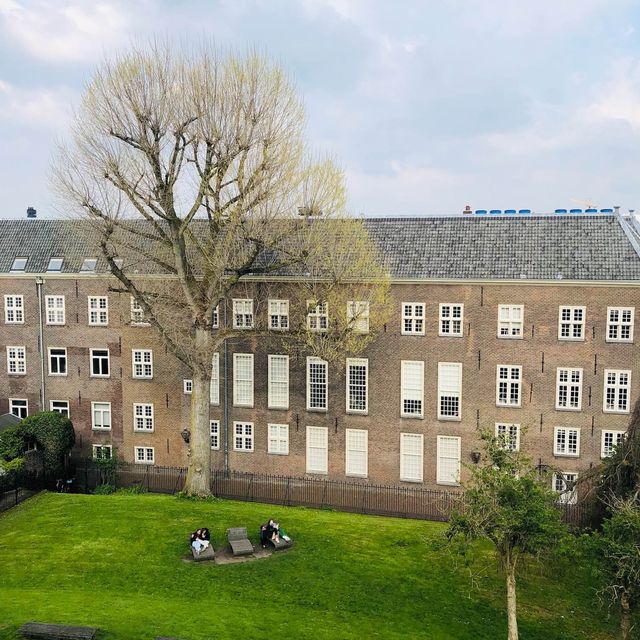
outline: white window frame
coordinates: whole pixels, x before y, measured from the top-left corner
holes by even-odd
[[[268,304],[269,330],[278,331],[288,331],[290,326],[289,319],[289,299],[269,299]]]
[[[48,273],[60,273],[64,264],[64,257],[51,257],[48,263],[47,270]]]
[[[498,307],[498,314],[497,337],[503,339],[523,339],[524,335],[524,305],[520,304],[500,304]]]
[[[97,378],[109,378],[111,370],[110,363],[110,350],[101,348],[90,348],[90,377]],[[101,355],[96,356],[94,352],[102,352],[106,353],[106,358],[108,373],[94,373],[94,358],[99,359],[101,363],[105,360],[105,356]],[[102,371],[102,366],[100,368]]]
[[[328,475],[328,427],[306,426],[306,474]],[[312,454],[315,452],[320,452],[320,464],[316,465],[317,459]],[[319,436],[322,441],[319,445],[314,442],[315,436]]]
[[[155,451],[154,447],[140,446],[134,446],[134,464],[155,465]],[[142,458],[139,457],[139,452],[142,452]]]
[[[560,305],[558,315],[558,341],[585,341],[586,314],[586,306],[581,306]],[[569,313],[569,319],[563,319],[563,313],[567,309]],[[576,319],[576,312],[581,311],[581,319]],[[569,334],[568,336],[562,335],[565,327]],[[578,336],[574,335],[577,327],[581,335]]]
[[[635,307],[607,307],[607,315],[606,342],[633,343]],[[625,337],[622,337],[623,332],[627,334]]]
[[[66,377],[69,371],[67,348],[63,347],[48,347],[48,375],[58,377]],[[60,368],[60,362],[64,361],[64,373],[56,372],[52,371],[52,365],[54,358],[57,363],[58,371]],[[53,354],[53,351],[64,352]]]
[[[285,410],[289,408],[289,355],[269,354],[268,357],[268,409],[283,409]]]
[[[153,379],[153,353],[151,349],[132,349],[132,377],[136,379]]]
[[[347,301],[347,320],[354,333],[363,334],[368,334],[370,326],[370,305],[369,301]]]
[[[183,379],[183,393],[187,395],[192,394],[193,390],[193,380],[191,379]]]
[[[462,363],[442,362],[438,362],[438,389],[437,412],[438,420],[445,421],[460,421],[462,410]],[[446,398],[457,399],[457,413],[453,414],[443,413],[443,403]],[[457,370],[457,384],[454,386],[445,385],[445,370]]]
[[[145,318],[143,309],[134,296],[130,296],[130,321],[132,325],[137,326],[147,326],[150,324]]]
[[[239,421],[234,421],[233,426],[233,450],[237,452],[243,452],[250,453],[254,451],[254,443],[255,431],[253,422]]]
[[[345,429],[345,476],[352,477],[366,478],[368,475],[368,430],[362,429]]]
[[[69,401],[65,400],[50,400],[49,405],[50,403],[50,411],[57,412],[69,418],[70,416]]]
[[[220,420],[210,420],[210,446],[212,450],[220,450]]]
[[[233,319],[233,329],[254,329],[254,303],[253,299],[244,299],[232,299]]]
[[[250,353],[233,353],[233,405],[236,407],[247,407],[252,408],[254,404],[254,354]],[[240,363],[244,361],[249,364],[247,371],[241,370]]]
[[[603,429],[601,436],[601,458],[606,458],[612,455],[614,448],[622,443],[626,435],[626,431],[618,430]],[[606,444],[607,435],[611,436],[612,443],[610,446]]]
[[[631,370],[605,369],[603,377],[603,413],[629,414],[631,405],[630,401],[631,385]],[[614,408],[610,408],[608,401],[608,394],[607,392],[610,387],[613,391],[614,399]],[[626,400],[624,409],[618,408],[622,396]],[[627,384],[620,384],[621,375],[626,375]],[[611,384],[608,380],[610,375],[614,376],[615,381]]]
[[[577,497],[576,484],[579,474],[576,472],[570,472],[566,472],[554,473],[552,476],[552,490],[558,493],[558,503],[565,504],[577,504]],[[574,483],[572,490],[568,492],[567,485],[567,480],[570,475],[571,479],[570,482]],[[561,490],[558,485],[563,485]]]
[[[521,425],[516,423],[509,423],[495,422],[495,436],[498,441],[498,444],[508,451],[517,452],[520,450],[520,441]]]
[[[425,335],[425,303],[419,302],[401,302],[402,311],[401,328],[401,335]]]
[[[4,295],[5,324],[25,324],[24,303],[24,295]]]
[[[368,359],[364,358],[346,358],[346,382],[345,386],[346,392],[346,412],[350,414],[357,414],[366,415],[368,411],[369,364]],[[364,368],[364,382],[358,379],[353,379],[355,370]],[[357,400],[364,398],[364,406],[357,407]]]
[[[424,418],[424,361],[415,361],[401,360],[401,384],[400,413],[401,417],[414,418]],[[418,383],[408,388],[406,378],[410,377],[408,369],[415,367],[419,371],[418,378]],[[419,402],[419,410],[413,411],[407,411],[405,408],[405,402]]]
[[[282,424],[270,423],[266,426],[268,427],[268,453],[276,455],[289,455],[289,424]]]
[[[328,409],[328,363],[320,358],[309,356],[307,358],[306,395],[307,402],[306,405],[307,411],[320,412],[326,412]],[[320,381],[312,382],[312,368],[324,369],[324,384]],[[316,404],[315,398],[322,399],[324,397],[324,405]]]
[[[440,485],[455,486],[460,486],[461,460],[461,437],[444,435],[437,435],[437,458],[436,483]],[[452,480],[447,476],[444,476],[443,461],[444,459],[449,460],[455,460],[457,463],[457,468],[456,479]],[[455,441],[457,444],[457,456],[455,459],[451,456],[444,456],[442,451],[445,441]]]
[[[6,346],[7,360],[7,373],[12,376],[19,376],[26,375],[27,371],[26,366],[26,346]]]
[[[217,329],[219,328],[219,318],[220,320],[219,303],[212,311],[212,328]]]
[[[522,366],[518,365],[499,364],[496,368],[496,406],[501,407],[507,407],[518,408],[522,406]],[[506,383],[506,401],[502,402],[500,399],[500,382]],[[512,392],[514,385],[518,388],[518,403],[511,402]],[[507,368],[507,378],[501,378],[501,369]],[[518,370],[518,379],[513,377],[513,370]]]
[[[213,353],[212,362],[212,373],[210,383],[210,404],[215,405],[219,405],[220,401],[220,387],[219,364],[219,353]]]
[[[424,478],[424,438],[423,434],[410,433],[400,432],[400,481],[407,482],[422,483]],[[409,443],[419,443],[418,448],[419,452],[412,451]],[[409,472],[411,467],[415,467],[417,472],[414,476]],[[410,460],[416,461],[416,464],[410,464]]]
[[[108,296],[88,296],[88,324],[91,326],[108,326],[109,305],[109,301]]]
[[[150,433],[155,431],[154,408],[154,403],[133,403],[133,432],[145,432]]]
[[[66,325],[65,295],[47,295],[45,298],[46,320],[46,325]]]
[[[28,399],[24,398],[9,398],[9,413],[17,416],[23,419],[29,415],[28,405],[29,407]],[[18,413],[14,412],[17,409],[21,411]],[[22,415],[23,411],[24,409],[24,415]]]
[[[101,431],[110,431],[112,428],[112,423],[111,402],[91,401],[91,412],[92,430]],[[100,414],[100,422],[98,426],[96,423],[96,414],[97,410]],[[108,414],[108,426],[104,426],[105,423],[104,416]]]
[[[580,456],[580,449],[581,429],[576,427],[560,427],[556,426],[554,429],[554,456],[563,457],[572,457],[576,458]],[[575,442],[575,450],[571,451],[569,447],[572,438]]]
[[[312,332],[323,333],[327,331],[329,326],[328,313],[328,303],[325,301],[321,301],[307,300],[307,329]]]
[[[108,444],[92,444],[92,458],[95,460],[103,460],[112,459],[113,456],[112,445]],[[106,451],[110,452],[108,456],[103,456],[101,452]]]
[[[442,337],[463,337],[464,331],[464,304],[460,303],[439,303],[439,330],[438,335]]]
[[[28,262],[28,257],[24,257],[16,256],[13,261],[10,272],[15,273],[22,273],[26,271],[26,267]]]
[[[557,367],[556,384],[556,402],[555,409],[561,411],[581,411],[582,396],[583,368]],[[577,392],[577,405],[572,404],[572,399],[574,392]],[[561,392],[564,392],[564,405],[561,397]],[[578,382],[574,379],[577,374]],[[561,379],[566,376],[566,380]]]

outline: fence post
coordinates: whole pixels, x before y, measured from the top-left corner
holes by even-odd
[[[285,505],[289,506],[290,505],[290,501],[289,495],[291,478],[290,477],[286,479],[288,480],[287,481],[285,493]]]
[[[19,489],[16,485],[15,492],[15,504],[17,507],[19,500]]]
[[[89,493],[88,478],[88,465],[86,464],[84,465],[85,479],[85,493]]]

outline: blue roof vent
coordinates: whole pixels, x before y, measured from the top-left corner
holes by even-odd
[[[517,213],[515,209],[506,209],[505,211],[504,209],[504,214],[507,215],[513,215]]]
[[[487,210],[486,210],[478,209],[480,210],[475,210],[475,214],[478,215],[485,215],[487,214]]]
[[[494,209],[489,211],[490,215],[498,215],[502,214],[502,211],[500,210]]]
[[[570,209],[570,213],[573,214],[579,214],[583,213],[583,210],[581,209]]]
[[[517,212],[522,215],[527,215],[531,214],[531,209],[521,209]]]
[[[600,213],[607,214],[611,214],[615,211],[611,208],[602,208],[604,209],[600,209]]]
[[[555,209],[555,214],[565,214],[567,213],[567,209]]]

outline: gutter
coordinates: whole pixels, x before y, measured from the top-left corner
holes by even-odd
[[[45,281],[42,277],[38,276],[35,280],[37,290],[39,319],[39,337],[40,371],[41,380],[40,389],[40,410],[45,411],[45,360],[44,330],[43,321],[43,310],[42,287]]]

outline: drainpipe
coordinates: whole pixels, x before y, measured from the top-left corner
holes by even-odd
[[[225,477],[229,477],[229,420],[228,397],[228,360],[227,337],[224,338],[223,361],[223,400],[224,404],[223,419],[223,437],[224,459],[224,464],[223,469]],[[227,323],[227,306],[225,300],[224,309],[224,326],[226,331]]]
[[[39,318],[39,342],[40,364],[41,383],[40,386],[40,410],[45,412],[45,347],[44,342],[43,319],[42,285],[45,283],[44,279],[38,276],[35,281],[37,289]]]

